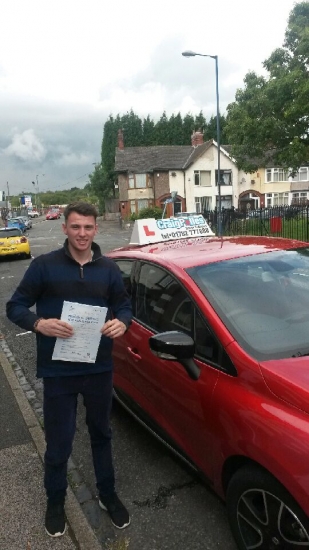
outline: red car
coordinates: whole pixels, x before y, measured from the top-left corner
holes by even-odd
[[[47,212],[46,216],[46,220],[53,220],[58,219],[62,216],[61,215],[59,210],[51,210]]]
[[[158,242],[147,220],[142,220],[146,244],[133,244],[108,254],[119,266],[127,289],[133,299],[134,320],[125,335],[114,342],[114,392],[117,399],[146,427],[203,477],[226,502],[231,531],[240,550],[309,548],[309,243],[270,237],[231,237],[221,238],[210,235],[185,238],[176,230],[161,231]],[[132,243],[140,242],[134,229]],[[191,220],[183,222],[190,233]],[[172,232],[177,240],[171,240]]]

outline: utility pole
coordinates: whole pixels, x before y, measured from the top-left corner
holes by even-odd
[[[9,200],[10,196],[9,185],[7,181],[7,209],[9,212]]]

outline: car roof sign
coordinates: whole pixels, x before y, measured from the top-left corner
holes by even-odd
[[[202,215],[196,214],[188,217],[166,218],[157,220],[153,218],[135,220],[130,241],[130,245],[142,245],[194,237],[209,236],[213,236],[214,234]]]

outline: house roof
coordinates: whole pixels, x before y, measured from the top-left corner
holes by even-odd
[[[121,149],[116,148],[115,165],[115,172],[127,172],[140,173],[151,172],[155,170],[179,170],[186,169],[210,147],[214,143],[213,139],[198,146],[160,146],[138,147],[133,147]]]

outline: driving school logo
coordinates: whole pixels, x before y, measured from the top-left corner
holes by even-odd
[[[204,226],[206,223],[204,218],[201,214],[200,216],[192,216],[185,218],[175,218],[156,220],[156,223],[159,230],[176,229],[186,229],[190,227],[195,227]]]

